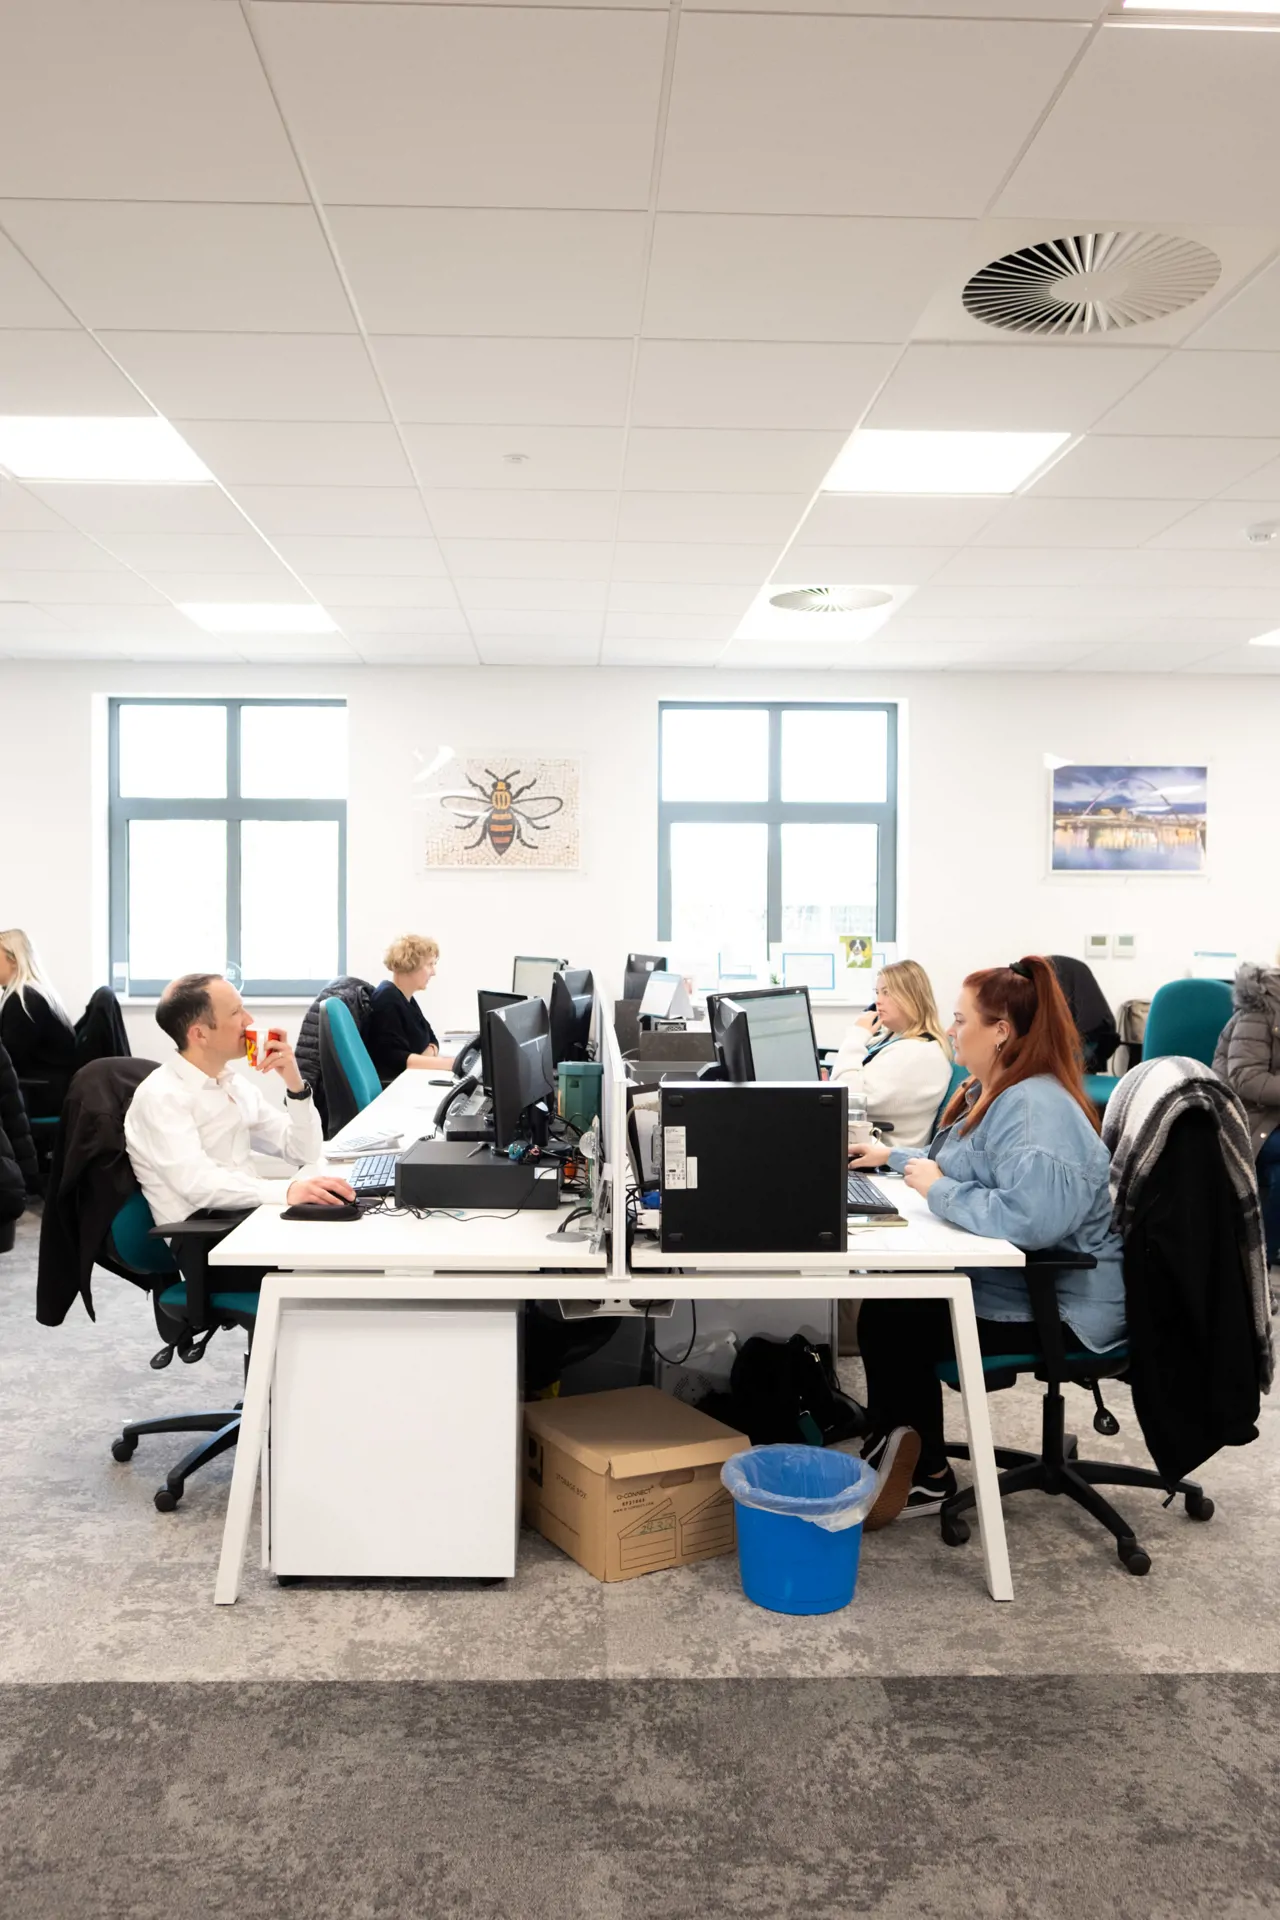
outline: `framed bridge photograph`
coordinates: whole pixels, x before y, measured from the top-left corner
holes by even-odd
[[[1052,774],[1051,872],[1059,874],[1124,875],[1200,875],[1207,870],[1207,766],[1094,765],[1070,764],[1055,768]]]

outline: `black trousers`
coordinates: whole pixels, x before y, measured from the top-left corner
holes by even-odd
[[[946,1467],[942,1386],[934,1373],[937,1362],[956,1358],[948,1302],[937,1300],[864,1300],[858,1320],[858,1338],[867,1379],[869,1417],[873,1431],[880,1435],[902,1425],[914,1428],[922,1440],[919,1470],[930,1475]],[[1000,1322],[977,1318],[978,1341],[985,1356],[1037,1351],[1037,1336],[1032,1322]],[[1078,1345],[1077,1337],[1064,1327],[1064,1339],[1069,1347]]]

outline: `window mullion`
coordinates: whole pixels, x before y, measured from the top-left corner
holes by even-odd
[[[227,728],[227,794],[228,802],[226,874],[227,878],[227,940],[226,957],[228,966],[239,969],[241,964],[241,770],[240,735],[241,703],[228,701],[226,710]]]

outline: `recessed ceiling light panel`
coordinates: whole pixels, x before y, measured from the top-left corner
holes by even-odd
[[[1226,16],[1267,15],[1280,16],[1280,7],[1275,0],[1121,0],[1122,11],[1131,12],[1175,13]]]
[[[941,495],[1011,495],[1072,438],[1068,432],[998,432],[883,430],[857,430],[838,456],[823,485],[830,492]]]
[[[973,275],[963,290],[963,306],[977,321],[1006,332],[1052,338],[1070,338],[1116,332],[1162,319],[1189,307],[1212,290],[1221,275],[1221,261],[1208,247],[1179,237],[1152,233],[1111,231],[1069,235],[1023,247],[988,264]]]
[[[1250,639],[1249,644],[1253,646],[1265,646],[1269,647],[1280,646],[1280,628],[1261,634]]]
[[[770,605],[791,612],[835,615],[865,612],[891,603],[894,595],[881,589],[844,586],[820,586],[786,590],[770,597]]]
[[[336,623],[324,608],[313,602],[305,603],[179,603],[178,610],[207,632],[217,634],[313,634],[337,632]]]
[[[0,464],[17,478],[51,483],[68,482],[115,484],[200,484],[212,481],[210,471],[168,421],[158,416],[113,417],[33,416],[0,416]]]

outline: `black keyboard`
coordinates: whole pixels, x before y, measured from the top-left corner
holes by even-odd
[[[350,1183],[358,1196],[382,1196],[395,1195],[395,1170],[400,1157],[398,1153],[384,1152],[361,1157],[355,1162],[350,1175]]]
[[[847,1212],[866,1213],[896,1214],[898,1210],[891,1199],[886,1197],[884,1189],[862,1174],[850,1171],[847,1176]]]

